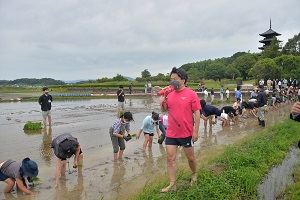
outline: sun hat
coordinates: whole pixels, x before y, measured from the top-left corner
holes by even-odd
[[[38,166],[35,161],[30,160],[30,157],[29,159],[28,157],[23,159],[21,169],[23,173],[29,177],[36,177],[38,174]]]

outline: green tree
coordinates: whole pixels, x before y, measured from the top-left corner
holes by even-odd
[[[111,79],[114,81],[128,81],[128,79],[123,76],[124,75],[118,74],[116,76]]]
[[[244,54],[241,56],[237,57],[235,61],[232,64],[233,67],[237,69],[240,73],[241,77],[242,75],[243,80],[246,80],[248,77],[249,72],[252,67],[253,67],[257,60],[256,61],[256,56],[254,54],[250,54],[246,53],[248,54]]]
[[[277,65],[281,67],[281,77],[284,78],[298,78],[300,77],[295,74],[299,68],[300,70],[300,56],[288,55],[283,55],[279,57],[276,57],[274,60]]]
[[[200,76],[201,74],[199,70],[196,68],[194,67],[189,70],[187,72],[188,77],[189,81],[191,81],[196,82],[200,80]]]
[[[150,71],[149,73],[148,69],[145,69],[145,70],[141,72],[142,79],[143,78],[150,78],[151,76]]]
[[[215,81],[219,80],[220,82],[221,80],[221,79],[225,77],[224,75],[225,71],[225,66],[221,63],[220,63],[215,62],[207,66],[205,73],[205,78],[208,79],[213,79]]]
[[[151,81],[163,81],[167,78],[166,77],[164,74],[160,73],[155,76],[151,77]]]
[[[262,59],[267,58],[274,58],[281,55],[281,52],[279,50],[281,49],[281,45],[279,40],[275,37],[274,36],[271,42],[270,46],[266,47],[263,51],[261,57]]]
[[[229,65],[225,68],[224,78],[226,78],[234,80],[238,77],[242,76],[241,75],[238,69],[236,69],[233,65],[233,64]]]
[[[102,77],[104,78],[98,79],[97,78],[96,82],[101,83],[112,81],[112,80],[106,77]]]
[[[276,64],[274,60],[269,58],[264,58],[266,59],[262,59],[256,62],[254,66],[250,71],[250,75],[251,75],[258,80],[262,78],[266,80],[269,78],[272,79],[279,78],[279,76],[278,76],[280,73],[281,67]]]
[[[138,82],[146,82],[148,80],[146,78],[136,77],[135,81],[136,80]]]
[[[294,36],[293,38],[289,39],[288,40],[288,41],[283,48],[282,51],[283,54],[291,54],[296,56],[300,56],[300,32],[299,34]]]

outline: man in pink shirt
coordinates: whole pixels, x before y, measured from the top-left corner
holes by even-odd
[[[176,161],[176,157],[178,149],[178,146],[183,146],[183,149],[188,160],[189,166],[192,172],[191,182],[190,183],[191,185],[197,181],[196,160],[194,154],[194,150],[193,143],[198,140],[198,134],[200,122],[200,113],[201,107],[199,99],[196,93],[190,89],[185,86],[188,77],[185,71],[174,67],[170,74],[171,82],[170,84],[174,86],[175,90],[167,95],[161,105],[161,109],[163,112],[168,111],[168,125],[166,135],[166,142],[165,140],[167,155],[167,165],[168,173],[170,180],[170,184],[165,188],[161,189],[161,192],[167,192],[171,189],[172,190],[176,190],[175,180],[178,169]]]

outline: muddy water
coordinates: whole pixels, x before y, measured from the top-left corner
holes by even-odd
[[[290,152],[289,153],[285,158],[281,164],[271,169],[266,177],[261,183],[258,188],[257,192],[258,192],[258,199],[264,200],[265,199],[276,199],[276,198],[285,187],[294,183],[293,177],[292,174],[294,171],[299,165],[300,156],[300,152],[299,148],[295,147],[292,147]]]
[[[142,152],[143,137],[139,140],[133,139],[127,142],[123,161],[113,162],[112,147],[108,132],[108,128],[116,117],[116,99],[95,99],[91,100],[61,101],[54,101],[52,111],[53,122],[51,127],[36,133],[23,132],[23,126],[28,121],[42,121],[39,105],[35,102],[20,102],[0,103],[0,135],[2,144],[0,146],[0,161],[11,159],[19,161],[28,156],[39,164],[39,177],[41,181],[34,189],[40,193],[29,198],[32,199],[125,199],[135,194],[149,181],[154,181],[159,176],[167,178],[166,171],[165,147],[157,144],[157,135],[154,136],[155,140],[151,151]],[[242,138],[250,134],[254,134],[263,128],[257,125],[257,119],[251,117],[246,119],[242,119],[237,125],[222,128],[219,123],[210,128],[204,129],[201,121],[199,140],[195,145],[197,155],[199,163],[204,163],[221,152],[219,147],[237,142]],[[70,161],[70,172],[67,168],[66,177],[61,178],[59,187],[54,190],[55,157],[50,146],[52,139],[58,135],[65,132],[69,132],[79,140],[84,154],[84,168],[82,176],[72,169],[73,160]],[[159,112],[159,105],[150,99],[129,99],[125,108],[133,113],[135,122],[131,124],[132,134],[137,134],[144,118],[153,111]],[[271,111],[267,115],[267,126],[271,125],[288,117],[289,106],[286,106],[277,111]],[[0,199],[13,199],[17,197],[25,197],[18,193],[3,194],[4,183],[0,183]],[[187,166],[184,159],[182,166]],[[178,152],[180,157],[183,152]]]

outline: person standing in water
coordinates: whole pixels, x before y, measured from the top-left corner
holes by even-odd
[[[159,130],[159,114],[153,111],[151,116],[147,116],[143,121],[142,126],[136,138],[139,139],[142,132],[144,133],[145,141],[144,139],[143,147],[143,151],[145,151],[147,146],[148,146],[148,149],[151,149],[154,135],[154,130],[155,128],[158,135],[158,138],[160,138],[161,134]]]
[[[175,182],[178,169],[176,161],[177,152],[179,146],[183,146],[183,150],[188,160],[188,163],[192,173],[190,184],[191,185],[197,182],[196,157],[195,159],[193,143],[198,140],[198,136],[200,121],[200,113],[201,107],[199,99],[196,93],[192,90],[186,87],[186,84],[188,77],[186,73],[183,69],[178,69],[174,67],[170,73],[170,77],[171,81],[170,84],[174,86],[175,90],[169,94],[165,98],[161,104],[161,111],[164,112],[168,111],[168,126],[166,134],[166,138],[165,142],[167,154],[167,168],[170,181],[169,185],[161,190],[161,192],[167,192],[171,190],[176,190],[176,186]]]
[[[118,91],[117,90],[118,105],[118,116],[120,116],[120,112],[121,110],[124,111],[125,103],[126,103],[124,90],[122,89],[124,88],[123,85],[120,85]]]
[[[43,120],[44,128],[47,124],[47,117],[48,119],[49,127],[51,124],[51,104],[53,100],[51,95],[49,93],[49,89],[47,87],[43,87],[43,90],[44,94],[40,96],[38,102],[41,106]]]
[[[124,112],[126,113],[121,113],[120,117],[114,121],[109,130],[109,132],[111,139],[113,148],[114,160],[121,159],[122,159],[123,154],[126,147],[125,144],[124,140],[127,141],[131,139],[130,130],[130,122],[133,121],[132,113],[130,112]],[[127,131],[127,136],[124,135],[124,132]]]

